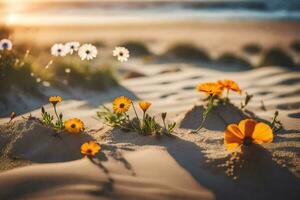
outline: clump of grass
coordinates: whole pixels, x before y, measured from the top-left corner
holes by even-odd
[[[252,64],[246,59],[232,53],[225,53],[221,55],[217,60],[217,62],[221,63],[222,64],[238,66],[242,66],[248,68],[252,68]]]
[[[0,74],[1,78],[0,81],[0,92],[2,93],[6,93],[12,89],[12,87],[14,87],[21,90],[33,95],[40,95],[40,93],[38,89],[38,85],[36,81],[33,77],[30,76],[32,65],[32,63],[24,58],[25,52],[22,54],[16,52],[12,50],[8,51],[9,50],[2,50],[4,51],[0,51]]]
[[[117,86],[118,82],[113,70],[110,65],[103,65],[98,68],[94,69],[90,64],[86,62],[82,64],[79,62],[66,62],[61,61],[55,63],[52,71],[54,80],[54,85],[60,86],[64,79],[68,85],[72,86],[85,88],[93,90],[102,90],[113,86]]]
[[[171,59],[187,60],[198,61],[202,61],[207,62],[211,60],[211,59],[208,53],[203,49],[199,48],[192,44],[177,44],[175,45],[170,47],[162,56]]]
[[[300,53],[300,41],[296,40],[298,41],[294,41],[290,44],[290,48],[294,51],[298,53]]]
[[[294,61],[290,55],[282,49],[277,47],[274,47],[265,52],[261,62],[260,62],[259,66],[280,66],[293,68],[295,65]]]
[[[254,43],[251,43],[247,44],[242,48],[245,53],[249,55],[257,55],[261,53],[263,48],[258,44]]]
[[[130,42],[125,42],[120,45],[121,46],[122,46],[128,49],[129,50],[132,57],[136,57],[147,56],[152,55],[152,53],[144,43],[140,42],[132,41],[128,41]]]

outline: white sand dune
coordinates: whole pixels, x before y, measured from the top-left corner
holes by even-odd
[[[61,142],[52,142],[58,139],[50,135],[44,136],[48,131],[35,132],[35,136],[23,135],[24,140],[18,136],[20,132],[11,133],[2,125],[0,135],[4,142],[0,145],[15,156],[40,163],[76,160],[71,162],[44,164],[35,164],[31,166],[0,172],[0,199],[160,199],[300,199],[300,181],[299,176],[300,122],[299,116],[300,110],[300,73],[286,70],[279,67],[268,67],[242,72],[221,72],[185,64],[176,64],[172,65],[156,64],[139,69],[138,64],[131,67],[148,75],[144,77],[125,80],[121,83],[128,91],[122,93],[113,91],[77,100],[67,100],[59,105],[59,110],[63,112],[66,118],[72,116],[82,118],[86,123],[88,128],[93,130],[86,136],[96,140],[102,145],[103,150],[94,163],[87,159],[75,160],[80,158],[79,149],[79,143],[86,139],[80,137],[76,138],[62,137]],[[194,128],[201,119],[201,100],[204,96],[195,91],[196,84],[207,81],[215,81],[219,79],[232,79],[238,82],[243,90],[255,96],[247,108],[264,120],[270,120],[275,110],[279,110],[279,118],[283,123],[285,130],[277,132],[273,144],[264,145],[264,149],[256,147],[247,151],[241,159],[247,161],[244,168],[236,171],[237,181],[224,173],[233,165],[223,144],[223,131],[228,123],[236,122],[250,114],[241,113],[235,108],[220,108],[212,113],[204,129],[197,134],[188,134],[189,129]],[[157,114],[161,112],[169,112],[169,120],[177,121],[179,126],[176,131],[176,137],[164,137],[160,138],[140,136],[135,133],[127,133],[116,130],[112,130],[93,118],[97,109],[96,102],[105,103],[122,94],[153,102],[150,112]],[[231,93],[232,104],[239,106],[244,97]],[[179,71],[161,73],[166,67],[182,69]],[[27,123],[21,120],[14,122],[14,126],[21,126]],[[34,116],[39,116],[39,110],[31,112]],[[57,156],[47,156],[52,152],[56,152]],[[21,151],[11,151],[13,146]],[[12,134],[8,139],[3,133]],[[51,158],[61,158],[61,160],[51,160]],[[266,110],[262,109],[262,100]],[[27,141],[32,138],[31,145]],[[1,119],[2,123],[8,119]],[[10,143],[10,149],[6,147]],[[103,165],[99,166],[99,160]]]

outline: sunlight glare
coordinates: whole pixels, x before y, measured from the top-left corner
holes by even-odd
[[[9,14],[6,18],[6,20],[5,20],[7,24],[14,24],[18,23],[19,19],[20,19],[19,15],[15,14]]]

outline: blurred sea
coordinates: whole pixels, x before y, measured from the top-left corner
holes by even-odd
[[[128,23],[143,22],[157,22],[185,20],[277,20],[291,20],[296,21],[300,20],[300,0],[201,0],[171,1],[167,0],[155,1],[136,1],[131,0],[109,1],[95,1],[88,0],[84,1],[64,1],[58,2],[48,1],[29,3],[0,3],[0,8],[1,22],[13,24],[48,25],[73,24],[71,25],[92,24],[120,23],[124,22]]]

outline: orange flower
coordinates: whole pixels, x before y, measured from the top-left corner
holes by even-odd
[[[93,141],[89,141],[91,142],[87,142],[83,144],[82,143],[81,149],[81,153],[88,156],[95,156],[101,149],[101,147],[97,142]]]
[[[79,119],[75,118],[67,120],[64,122],[64,126],[66,130],[70,133],[78,133],[82,131],[83,131],[84,127],[84,123]]]
[[[128,111],[131,106],[132,100],[127,97],[123,96],[119,96],[121,97],[116,98],[113,103],[113,108],[115,112],[120,113],[124,113]]]
[[[54,105],[55,105],[63,100],[62,99],[60,96],[52,96],[49,98],[49,102],[53,104]]]
[[[252,119],[247,119],[240,121],[238,125],[236,124],[231,124],[227,126],[227,128],[224,133],[224,143],[227,149],[231,150],[240,146],[243,145],[247,146],[253,143],[257,144],[266,143],[271,143],[273,139],[273,132],[271,128],[266,124],[262,122],[259,122],[259,123]]]
[[[220,84],[219,84],[212,82],[207,82],[209,83],[205,83],[199,84],[197,85],[197,89],[199,92],[203,92],[209,95],[218,96],[220,96],[222,93],[223,89]]]
[[[223,89],[226,88],[227,90],[231,90],[239,93],[240,95],[241,93],[242,92],[240,88],[236,82],[232,80],[220,80],[216,83],[220,84]]]
[[[149,108],[151,105],[151,103],[149,102],[144,101],[140,101],[139,104],[140,108],[144,111],[142,112],[146,112]]]

